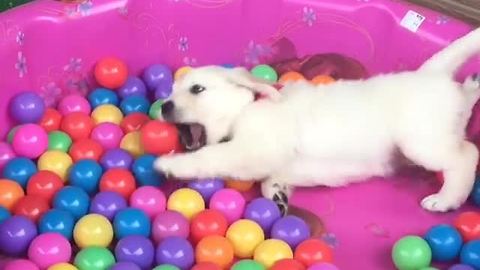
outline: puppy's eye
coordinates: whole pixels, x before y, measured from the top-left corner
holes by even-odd
[[[198,94],[206,90],[207,89],[203,86],[198,84],[194,84],[194,85],[190,87],[190,92],[193,94]]]

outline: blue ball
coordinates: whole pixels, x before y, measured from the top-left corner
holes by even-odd
[[[9,211],[5,208],[1,206],[0,207],[0,225],[4,220],[8,219],[11,215]]]
[[[148,238],[150,234],[151,226],[150,220],[146,214],[142,211],[138,209],[134,208],[126,208],[117,212],[115,216],[113,225],[114,229],[115,235],[117,239],[121,239],[127,236],[136,235],[144,236]]]
[[[461,251],[460,258],[461,263],[471,266],[475,269],[480,269],[480,240],[472,240],[464,245]]]
[[[150,104],[147,98],[143,96],[139,95],[131,95],[133,96],[129,96],[122,100],[120,104],[120,108],[125,116],[126,115],[127,115],[138,112],[146,114],[148,114],[150,106]]]
[[[165,176],[158,172],[153,168],[153,164],[156,158],[156,157],[152,155],[147,154],[141,156],[134,161],[132,166],[132,170],[135,177],[139,186],[155,186],[157,187],[162,185],[165,180]]]
[[[85,159],[79,161],[72,166],[69,173],[69,181],[72,186],[80,187],[81,188],[91,195],[95,194],[98,190],[98,185],[103,172],[102,166],[93,160]]]
[[[108,104],[115,105],[116,107],[119,103],[119,99],[116,93],[112,91],[105,88],[97,88],[88,95],[88,99],[92,107],[95,108],[101,105]]]
[[[476,180],[470,196],[471,198],[471,199],[475,205],[480,207],[480,177],[476,177],[478,178]]]
[[[53,207],[57,209],[64,210],[70,212],[74,216],[76,220],[80,218],[85,215],[88,211],[89,207],[89,197],[87,193],[82,189],[78,187],[68,186],[61,189],[55,196],[53,202]]]
[[[31,176],[37,172],[37,168],[34,162],[27,158],[22,157],[18,157],[11,160],[6,164],[3,170],[3,177],[17,182],[19,184],[24,188],[25,188]]]
[[[74,228],[75,222],[75,218],[71,213],[64,210],[52,209],[47,212],[40,218],[39,225],[39,229],[40,233],[48,233],[48,232],[61,234],[71,241],[72,235]]]
[[[433,227],[426,233],[425,238],[430,247],[432,251],[432,257],[434,261],[444,262],[451,261],[457,258],[459,254],[463,244],[462,238],[460,234],[453,226],[441,224]]]

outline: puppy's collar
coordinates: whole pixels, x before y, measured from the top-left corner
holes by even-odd
[[[261,99],[267,98],[267,97],[258,93],[254,93],[254,101],[257,101]],[[274,84],[273,87],[277,89],[279,91],[280,91],[282,87],[283,89],[283,85],[278,83]]]

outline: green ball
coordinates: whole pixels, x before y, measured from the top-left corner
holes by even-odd
[[[254,67],[251,71],[252,75],[255,77],[269,81],[274,82],[275,82],[278,80],[278,76],[275,70],[271,67],[267,65],[265,65],[261,64],[263,65],[258,65]]]
[[[158,119],[158,116],[161,110],[161,108],[163,104],[163,100],[159,99],[160,100],[155,101],[151,106],[149,110],[149,117],[152,119]]]
[[[241,260],[234,264],[231,270],[265,270],[265,267],[259,263],[253,260]]]
[[[393,261],[396,267],[400,270],[416,270],[424,268],[429,266],[431,262],[432,256],[432,252],[427,242],[422,238],[418,236],[406,236],[396,242],[394,246],[392,251],[392,255]]]
[[[68,152],[69,149],[72,143],[72,139],[69,136],[69,135],[64,132],[60,131],[53,131],[48,134],[48,150],[56,150],[64,152]]]
[[[16,126],[11,129],[8,133],[7,138],[8,143],[12,143],[13,139],[14,136],[16,132],[20,126],[21,125],[17,126]]]
[[[77,253],[74,262],[75,266],[79,268],[79,270],[108,270],[111,266],[115,264],[115,259],[112,253],[108,249],[99,247],[90,247],[83,249]]]
[[[420,269],[421,270],[440,270],[438,268],[432,267],[428,267]]]
[[[151,270],[180,270],[179,268],[173,265],[163,264],[158,266],[157,266],[153,269]]]

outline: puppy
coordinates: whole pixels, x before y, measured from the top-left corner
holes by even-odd
[[[423,199],[421,203],[422,207],[431,211],[442,212],[458,208],[467,198],[473,185],[479,156],[477,148],[465,138],[465,129],[473,107],[480,95],[478,77],[470,77],[462,86],[453,80],[454,73],[466,60],[480,50],[480,30],[475,30],[438,53],[428,60],[416,71],[382,75],[367,80],[349,81],[339,81],[334,84],[315,86],[305,82],[288,83],[279,91],[267,83],[254,78],[243,68],[228,69],[212,66],[196,68],[174,83],[172,96],[162,109],[163,116],[166,120],[183,124],[182,132],[185,144],[194,152],[159,157],[154,165],[157,170],[181,179],[216,177],[226,176],[241,179],[260,179],[263,195],[276,201],[285,212],[286,204],[293,187],[322,185],[333,187],[364,180],[372,176],[385,176],[393,173],[393,154],[400,152],[410,161],[431,171],[443,171],[445,180],[440,191]],[[255,95],[262,95],[263,99],[255,100]],[[206,146],[197,150],[202,145],[201,140],[205,140]]]

